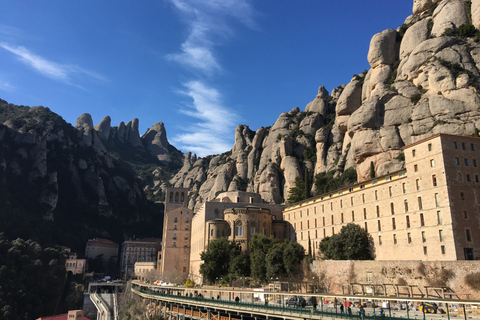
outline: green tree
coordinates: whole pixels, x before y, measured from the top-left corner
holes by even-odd
[[[270,249],[267,254],[265,259],[266,261],[266,278],[269,279],[276,276],[285,274],[285,270],[283,258],[284,252],[284,245],[279,243],[275,243]]]
[[[294,241],[288,240],[284,242],[284,250],[283,259],[285,271],[288,276],[292,276],[300,265],[305,256],[305,249],[298,243]]]
[[[9,241],[0,232],[0,320],[20,320],[35,319],[42,316],[53,314],[64,283],[66,274],[65,263],[66,255],[62,248],[42,248],[36,241],[19,239]]]
[[[229,268],[230,272],[236,276],[249,276],[250,274],[250,264],[251,264],[249,256],[239,250],[233,250],[232,253],[230,260],[230,266]]]
[[[266,257],[271,247],[278,242],[272,237],[267,237],[261,233],[257,233],[252,236],[249,244],[251,252],[250,256],[251,264],[251,276],[261,281],[266,282],[267,276]]]
[[[303,178],[304,177],[298,176],[295,181],[295,185],[294,186],[290,188],[289,193],[288,200],[287,198],[288,203],[293,203],[301,201],[305,199],[306,199],[305,194],[305,182]]]
[[[205,251],[201,253],[201,258],[204,262],[200,267],[200,272],[208,284],[209,283],[214,283],[216,278],[216,277],[223,276],[229,274],[230,268],[230,263],[232,255],[236,255],[232,251],[238,251],[239,249],[237,245],[234,241],[230,241],[226,238],[222,238],[211,241]]]
[[[324,238],[320,243],[319,250],[322,255],[324,260],[367,260],[371,259],[370,244],[370,237],[367,231],[366,231],[358,225],[353,223],[349,223],[340,230],[340,233]]]

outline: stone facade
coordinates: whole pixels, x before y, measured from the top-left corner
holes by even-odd
[[[156,267],[157,263],[154,261],[152,262],[136,262],[134,265],[134,274],[135,278],[143,280],[147,279],[149,274],[156,271]]]
[[[202,278],[199,272],[200,265],[203,263],[200,257],[201,253],[205,250],[210,241],[223,237],[228,237],[228,239],[237,241],[241,246],[243,250],[248,251],[248,244],[251,238],[254,233],[262,233],[268,236],[273,236],[281,240],[285,239],[286,233],[285,225],[282,219],[282,212],[283,206],[273,204],[265,203],[259,194],[250,192],[234,191],[220,193],[214,200],[205,202],[192,219],[192,226],[190,264],[190,273],[189,277],[196,282],[201,282]]]
[[[295,240],[308,249],[308,238],[317,252],[320,240],[339,232],[343,225],[353,222],[365,228],[374,240],[372,250],[375,260],[409,260],[438,261],[471,260],[480,258],[479,207],[480,187],[480,138],[442,134],[437,134],[403,148],[405,159],[405,169],[306,200],[286,207],[283,213],[283,218],[288,224],[288,233],[290,238]]]
[[[188,189],[182,188],[166,188],[166,194],[163,231],[162,248],[161,255],[159,255],[159,263],[158,267],[160,278],[166,281],[178,283],[187,279],[189,267],[191,220],[194,212],[188,208]]]
[[[453,298],[467,299],[480,299],[480,292],[472,289],[468,284],[467,276],[476,273],[480,273],[480,263],[476,261],[442,261],[428,262],[415,260],[405,261],[394,260],[388,261],[316,261],[312,264],[312,269],[316,276],[316,279],[307,280],[314,286],[318,286],[333,294],[352,293],[360,294],[363,285],[366,294],[372,294],[374,289],[380,294],[384,294],[383,289],[387,291],[387,295],[395,295],[398,289],[402,296],[407,296],[408,290],[416,296],[427,295],[427,289],[429,295],[441,292],[433,288],[451,289],[457,295]]]
[[[154,238],[146,238],[148,239],[132,240],[124,241],[122,245],[121,260],[121,265],[120,265],[122,272],[127,272],[129,276],[134,275],[134,266],[136,262],[155,262],[157,258],[157,253],[161,248],[161,240]]]
[[[98,256],[103,255],[103,260],[107,262],[112,258],[117,262],[118,255],[119,245],[110,240],[104,239],[94,238],[96,239],[90,239],[87,241],[86,248],[85,257],[88,259],[94,259]]]
[[[67,260],[66,258],[66,272],[70,272],[74,275],[79,274],[83,274],[85,273],[86,263],[86,259],[81,259],[77,258],[77,254],[75,253],[69,253],[69,256]]]

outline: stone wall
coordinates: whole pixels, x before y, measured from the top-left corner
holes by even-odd
[[[425,293],[425,287],[447,287],[459,294],[460,299],[480,299],[480,291],[472,289],[466,282],[465,278],[467,275],[480,272],[480,261],[445,261],[425,262],[412,260],[410,261],[314,261],[312,265],[312,269],[321,279],[318,287],[325,287],[329,293],[342,294],[342,284],[346,294],[350,283],[372,284],[396,284],[404,286],[415,286],[413,291],[417,294],[422,292]],[[393,286],[387,286],[388,294],[394,294]],[[403,287],[405,291],[407,287]]]

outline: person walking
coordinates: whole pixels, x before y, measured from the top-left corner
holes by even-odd
[[[340,311],[343,316],[344,310],[344,306],[342,302],[340,305]]]
[[[364,306],[360,306],[359,312],[360,316],[361,319],[364,320],[365,316],[365,311],[363,307]]]

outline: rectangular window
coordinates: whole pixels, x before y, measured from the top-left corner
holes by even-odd
[[[407,240],[409,244],[412,242],[411,235],[411,233],[407,233]]]
[[[456,157],[455,160],[455,164],[458,165],[459,165],[459,158]]]
[[[325,217],[323,217],[323,226],[325,226]]]
[[[376,206],[376,212],[378,218],[380,215],[379,205]]]
[[[367,217],[366,208],[363,209],[364,218],[366,221]]]
[[[332,235],[334,235],[335,234],[334,227],[332,227]]]
[[[414,148],[412,151],[412,157],[415,157],[416,155],[416,151]]]
[[[395,218],[392,218],[392,229],[395,230],[396,229],[396,225]]]
[[[462,178],[462,174],[461,173],[457,173],[457,181],[462,181],[463,179]]]
[[[406,217],[406,228],[410,228],[410,220],[408,214]]]
[[[434,159],[430,159],[430,166],[433,167],[435,166]]]
[[[427,255],[427,247],[425,246],[423,247],[424,255]]]
[[[467,166],[468,166],[468,159],[464,159],[464,165]]]
[[[365,203],[365,194],[362,194],[362,202]]]
[[[422,198],[420,197],[418,197],[418,210],[423,210]]]
[[[414,166],[414,172],[417,172],[418,170],[418,166],[416,163]]]
[[[331,211],[333,211],[333,202],[330,203]]]
[[[438,193],[435,193],[434,197],[435,199],[435,203],[436,207],[440,207],[440,202]]]
[[[437,187],[437,179],[435,174],[433,175],[432,176],[432,183],[434,187]]]
[[[341,198],[340,203],[340,208],[343,208],[343,201]]]
[[[469,174],[466,174],[466,178],[467,182],[471,182],[471,179]]]
[[[441,211],[437,211],[437,222],[440,226],[442,223],[442,218]]]
[[[445,254],[446,250],[445,251],[445,246],[443,245],[441,245],[441,253],[444,254]]]
[[[460,195],[461,200],[465,200],[465,197],[463,192],[461,192]]]
[[[376,189],[374,193],[375,193],[375,200],[378,200],[378,192]]]
[[[322,214],[324,211],[324,205],[322,203]]]
[[[333,226],[334,222],[334,217],[335,216],[331,215],[331,223]]]
[[[422,231],[422,242],[426,242],[426,235],[425,231]]]
[[[393,201],[390,205],[391,211],[392,216],[395,212],[394,208],[394,204]]]
[[[397,238],[396,234],[393,234],[393,240],[395,246],[397,243]]]
[[[465,150],[465,143],[462,142],[462,149]]]
[[[420,226],[425,226],[424,216],[422,212],[420,215]]]
[[[474,145],[472,144],[470,144],[471,151],[474,151]]]
[[[453,148],[456,149],[457,149],[457,145],[455,141],[453,143]]]
[[[416,190],[419,191],[420,189],[420,180],[418,179],[416,179]]]
[[[369,232],[368,231],[368,229],[367,222],[364,223],[365,227],[365,231]]]
[[[408,207],[408,201],[406,198],[404,201],[404,205],[405,213],[408,212],[409,208]]]
[[[341,223],[344,223],[344,216],[342,212],[341,215]]]
[[[444,240],[443,230],[439,230],[439,238],[440,242],[443,242]]]
[[[393,193],[392,187],[390,185],[389,190],[389,196],[392,197]]]
[[[355,221],[355,215],[353,210],[352,213],[352,221]]]
[[[479,176],[477,175],[475,175],[475,182],[478,183],[480,182]]]
[[[465,211],[463,212],[464,216],[464,219],[468,219],[468,216],[467,211]]]
[[[382,240],[381,236],[378,237],[379,241],[379,245],[382,245]]]
[[[402,189],[404,194],[408,193],[407,192],[406,187],[406,183],[402,183]]]
[[[378,231],[381,231],[381,223],[379,219],[377,222],[378,227]]]
[[[471,234],[469,229],[466,229],[466,240],[468,241],[472,241]]]
[[[478,166],[476,164],[476,160],[474,159],[472,159],[472,163],[473,167],[474,167]]]
[[[353,207],[354,203],[354,199],[355,198],[351,197],[351,204]]]
[[[432,145],[430,142],[428,145],[428,151],[432,151]]]

